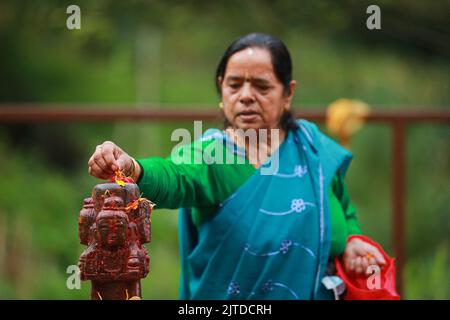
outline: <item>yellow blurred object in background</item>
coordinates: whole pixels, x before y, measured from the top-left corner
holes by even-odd
[[[365,121],[365,117],[369,114],[370,110],[369,105],[361,101],[342,98],[331,103],[328,107],[326,113],[326,125],[329,132],[333,135],[339,138],[341,144],[348,148],[351,136],[361,129]]]

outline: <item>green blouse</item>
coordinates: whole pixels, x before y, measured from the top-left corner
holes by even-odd
[[[209,153],[214,156],[215,148],[211,148],[211,143],[217,143],[213,139],[182,146],[168,158],[154,157],[137,160],[142,170],[138,183],[140,189],[144,196],[156,204],[156,208],[164,208],[175,209],[183,207],[192,209],[192,219],[194,224],[198,226],[212,218],[217,211],[220,204],[232,194],[256,172],[255,167],[246,159],[236,160],[239,156],[232,154],[234,160],[232,164],[221,164],[215,163],[209,164],[204,161],[195,162],[193,158],[203,159],[204,153]],[[330,257],[338,256],[344,252],[348,235],[361,233],[356,216],[355,210],[350,201],[344,180],[340,174],[336,174],[333,179],[328,191],[330,205],[332,238]],[[222,144],[224,160],[231,152]]]

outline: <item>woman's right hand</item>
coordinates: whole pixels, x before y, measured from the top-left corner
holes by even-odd
[[[106,141],[97,147],[88,162],[88,170],[89,174],[95,177],[106,180],[111,178],[118,170],[122,171],[126,176],[130,176],[136,180],[136,161],[118,146],[110,141]]]

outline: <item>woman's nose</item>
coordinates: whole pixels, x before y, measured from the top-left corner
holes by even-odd
[[[243,87],[242,88],[241,94],[239,99],[241,103],[246,105],[249,104],[253,103],[255,100],[252,88],[250,83],[244,83]]]

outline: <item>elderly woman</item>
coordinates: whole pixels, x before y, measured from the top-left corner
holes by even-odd
[[[159,208],[180,208],[179,236],[182,267],[180,289],[180,297],[184,299],[323,299],[331,297],[321,281],[329,263],[336,257],[341,257],[347,272],[362,273],[372,264],[382,265],[386,263],[377,248],[356,238],[348,240],[351,235],[361,233],[343,178],[351,160],[350,153],[319,131],[315,125],[304,120],[295,120],[290,110],[296,84],[292,77],[292,67],[290,55],[285,45],[277,38],[263,34],[249,34],[234,41],[225,52],[217,68],[216,85],[222,101],[220,105],[225,117],[225,130],[210,129],[196,142],[181,147],[168,158],[153,157],[136,160],[115,144],[108,141],[98,146],[88,163],[90,175],[107,180],[119,169],[136,180],[143,194],[157,204]],[[256,144],[246,140],[244,134],[252,130],[263,132],[268,132],[268,139],[258,138]],[[219,153],[229,161],[186,161],[200,155],[201,159],[216,158]],[[274,171],[262,173],[276,158],[278,163]],[[255,148],[266,152],[251,152]]]

